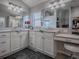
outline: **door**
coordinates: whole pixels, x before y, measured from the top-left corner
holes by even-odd
[[[51,33],[44,33],[44,40],[43,38],[44,42],[44,52],[48,53],[50,55],[54,55],[54,44],[53,35],[55,34]]]
[[[15,51],[19,49],[20,49],[20,37],[19,32],[11,32],[11,51]]]
[[[26,31],[22,32],[21,31],[20,41],[21,39],[20,43],[21,41],[21,48],[26,48],[28,45],[28,31],[24,32]]]
[[[36,49],[43,51],[43,44],[42,33],[40,32],[35,32],[35,42],[36,44],[35,45]]]

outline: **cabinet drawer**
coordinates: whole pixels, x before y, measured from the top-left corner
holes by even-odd
[[[4,43],[10,41],[10,37],[8,38],[7,38],[3,37],[5,38],[0,38],[0,43]]]
[[[79,40],[77,39],[68,39],[67,42],[69,42],[79,44]]]
[[[3,37],[10,37],[10,33],[0,33],[0,37],[2,38]]]
[[[10,53],[10,50],[6,48],[0,48],[0,56],[2,56],[6,54]]]
[[[68,39],[61,37],[55,37],[54,40],[61,41],[65,41],[65,43]]]
[[[0,56],[2,56],[8,53],[10,53],[10,42],[2,42],[4,43],[0,43]]]

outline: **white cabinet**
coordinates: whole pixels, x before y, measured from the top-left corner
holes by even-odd
[[[53,39],[54,33],[45,33],[43,34],[44,38],[44,40],[43,38],[44,42],[43,45],[44,43],[44,47],[42,48],[44,48],[44,52],[48,53],[49,55],[54,56],[54,40]]]
[[[34,48],[39,51],[41,52],[45,52],[45,53],[49,54],[49,55],[54,57],[54,50],[55,52],[54,47],[54,38],[53,40],[54,36],[54,33],[42,32],[38,32],[30,31],[30,47],[31,45],[33,49]]]
[[[36,49],[41,50],[39,51],[43,51],[43,44],[42,33],[40,32],[35,32],[35,45]]]
[[[19,49],[20,49],[20,37],[19,32],[11,32],[11,51],[15,51]]]
[[[29,45],[30,47],[35,48],[35,32],[31,30],[29,32]]]
[[[31,36],[29,36],[30,40],[29,43],[30,41],[29,45],[33,48],[34,48],[38,51],[40,52],[44,52],[44,53],[53,57],[55,57],[54,54],[55,56],[54,52],[55,54],[55,50],[54,46],[55,48],[54,43],[54,33],[42,32],[32,31],[31,30],[29,35]]]
[[[20,38],[21,42],[20,40],[21,46],[21,48],[26,48],[28,45],[28,31],[22,31],[20,34]]]
[[[10,53],[10,33],[0,33],[0,56],[2,56],[6,54]]]

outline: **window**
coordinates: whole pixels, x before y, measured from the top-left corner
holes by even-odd
[[[32,23],[33,27],[41,27],[41,12],[36,12],[32,14],[32,18],[33,16],[32,20],[33,24]]]
[[[29,20],[29,16],[27,15],[28,16],[23,16],[23,28],[28,28],[29,25],[27,23]]]

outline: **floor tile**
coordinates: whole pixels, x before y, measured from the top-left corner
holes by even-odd
[[[50,57],[39,52],[36,52],[30,49],[25,49],[23,50],[18,52],[8,57],[4,58],[5,59],[54,59]]]

